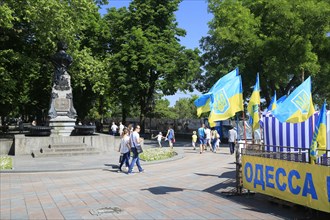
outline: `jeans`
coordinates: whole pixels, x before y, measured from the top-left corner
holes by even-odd
[[[229,142],[230,153],[233,154],[235,150],[235,143],[233,142]]]
[[[133,154],[133,158],[131,163],[129,167],[128,173],[132,173],[133,168],[135,164],[136,162],[136,164],[140,173],[141,171],[142,173],[143,169],[140,164],[139,154],[138,153],[136,148],[134,147],[131,148]]]
[[[212,139],[211,143],[212,145],[212,149],[214,153],[216,150],[217,144],[217,140],[215,137],[214,139]]]
[[[125,163],[126,167],[129,167],[130,151],[128,151],[128,152],[123,154],[121,164],[120,162],[119,170],[121,170],[123,164]]]

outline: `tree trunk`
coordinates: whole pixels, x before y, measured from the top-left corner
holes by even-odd
[[[123,105],[122,106],[122,122],[125,126],[126,124],[127,112],[127,108]]]

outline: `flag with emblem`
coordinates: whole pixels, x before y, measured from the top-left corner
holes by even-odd
[[[239,75],[239,69],[237,68],[235,69],[219,79],[212,87],[208,92],[202,95],[197,99],[194,102],[194,103],[197,108],[197,115],[199,118],[201,114],[205,112],[209,112],[210,110],[210,99],[213,92],[217,88],[222,86],[228,81]]]
[[[228,81],[222,86],[216,88],[211,97],[211,111],[209,117],[209,122],[212,127],[215,121],[225,120],[235,115],[236,112],[243,111],[243,91],[242,86],[241,77],[240,75]]]
[[[250,117],[250,124],[252,125],[252,129],[253,131],[259,128],[259,115],[260,97],[260,91],[259,78],[259,74],[258,72],[257,76],[253,91],[247,107]]]
[[[310,150],[310,154],[311,158],[315,160],[319,156],[323,155],[325,153],[326,145],[327,130],[326,125],[326,103],[325,101],[319,113],[319,115],[315,128],[311,145]]]
[[[311,79],[309,76],[305,81],[290,94],[282,103],[278,104],[276,108],[272,111],[272,115],[274,115],[280,122],[299,123],[305,121],[315,112],[312,100],[311,89]]]

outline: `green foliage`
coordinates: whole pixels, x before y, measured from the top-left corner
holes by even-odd
[[[103,0],[44,0],[24,1],[8,0],[0,4],[0,78],[0,116],[11,114],[45,118],[48,112],[53,69],[50,59],[56,50],[57,41],[65,41],[68,45],[68,53],[73,57],[74,61],[68,71],[71,76],[74,105],[81,120],[86,117],[102,119],[106,116],[116,116],[120,115],[124,118],[129,115],[135,116],[140,114],[142,119],[150,111],[149,107],[157,91],[163,95],[173,94],[178,90],[192,90],[192,84],[201,72],[200,68],[199,51],[187,49],[180,45],[178,37],[185,35],[185,31],[177,27],[174,13],[178,8],[179,0],[162,1],[158,0],[133,0],[128,8],[110,9],[104,17],[99,16],[98,8],[109,1]],[[159,113],[175,118],[173,111]]]
[[[139,156],[141,160],[148,161],[155,161],[167,159],[168,159],[173,157],[178,154],[172,149],[168,148],[146,148],[148,149],[144,149],[143,154],[142,152]]]
[[[0,170],[6,170],[14,168],[12,166],[12,157],[6,156],[1,155],[0,158]]]
[[[104,96],[109,84],[106,83],[107,73],[104,77],[104,65],[101,61],[101,57],[100,44],[97,40],[98,37],[101,42],[103,35],[108,34],[103,28],[100,15],[97,6],[93,0],[68,0],[64,1],[52,0],[17,1],[13,0],[9,0],[4,4],[0,4],[0,22],[1,26],[0,39],[0,72],[1,78],[6,79],[0,82],[1,95],[0,108],[0,115],[6,115],[17,109],[16,114],[29,115],[37,115],[46,114],[49,107],[49,102],[51,83],[53,68],[50,62],[50,57],[56,52],[56,43],[61,40],[66,42],[69,46],[68,53],[75,58],[73,68],[69,71],[72,77],[73,87],[79,91],[90,91],[82,94],[89,96],[85,102],[85,106],[91,106],[93,100],[87,103],[89,97],[98,98],[98,96]],[[88,76],[82,82],[81,77]],[[99,4],[106,1],[95,1]],[[87,73],[81,72],[87,70]]]
[[[195,105],[194,106],[194,101],[199,97],[195,95],[190,98],[181,98],[177,101],[176,102],[174,107],[174,111],[176,114],[176,119],[191,119],[198,118],[197,115],[197,109]]]
[[[176,112],[173,111],[173,108],[169,107],[170,103],[167,99],[160,99],[155,101],[155,107],[153,111],[152,116],[155,118],[160,118],[173,119],[177,118],[177,116]]]
[[[128,8],[114,9],[110,9],[105,17],[110,30],[112,30],[109,42],[111,46],[111,53],[109,69],[110,73],[110,80],[113,84],[112,94],[121,94],[118,100],[121,104],[123,109],[123,113],[136,104],[140,107],[140,113],[142,120],[148,111],[148,107],[154,97],[155,92],[161,91],[165,95],[173,94],[178,90],[192,89],[190,85],[200,73],[200,68],[198,50],[188,50],[182,47],[178,41],[178,36],[182,36],[186,33],[176,25],[174,12],[178,9],[179,0],[162,1],[158,0],[133,0]]]
[[[242,76],[244,90],[248,98],[251,91],[250,87],[255,83],[255,74],[259,71],[262,94],[268,102],[276,89],[278,97],[288,93],[294,88],[301,83],[302,77],[313,76],[314,95],[319,96],[319,90],[329,94],[328,84],[321,82],[325,74],[329,74],[328,61],[325,61],[325,56],[329,57],[329,44],[330,38],[325,35],[329,32],[330,14],[330,2],[323,0],[253,0],[244,1],[228,0],[209,0],[209,10],[214,14],[214,18],[210,23],[209,36],[202,39],[202,47],[205,52],[203,58],[207,72],[204,77],[200,79],[199,88],[202,92],[208,90],[214,82],[227,72],[239,65]]]

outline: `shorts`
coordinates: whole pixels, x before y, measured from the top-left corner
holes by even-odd
[[[203,145],[206,144],[206,139],[204,138],[199,138],[199,143]]]

